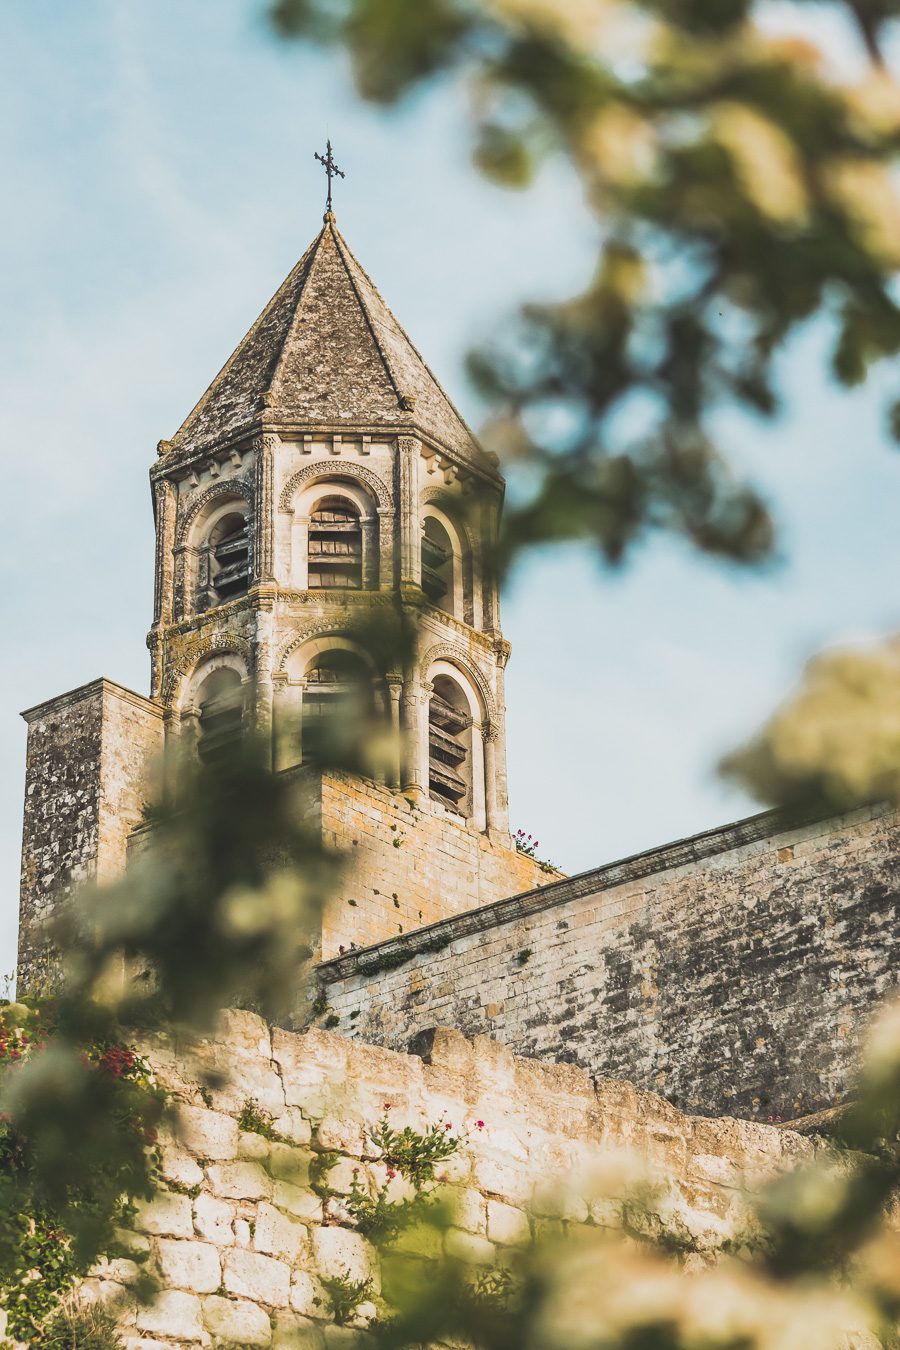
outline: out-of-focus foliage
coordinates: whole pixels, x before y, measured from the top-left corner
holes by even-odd
[[[308,821],[307,781],[302,776],[271,773],[271,749],[245,735],[204,765],[189,755],[167,767],[165,796],[148,814],[148,839],[124,879],[112,887],[83,890],[65,907],[47,933],[59,954],[56,987],[0,1008],[0,1305],[9,1312],[9,1333],[40,1347],[52,1324],[58,1337],[86,1335],[82,1323],[55,1312],[61,1296],[100,1253],[117,1254],[116,1228],[126,1220],[134,1201],[152,1196],[156,1182],[154,1144],[166,1107],[145,1062],[127,1046],[136,1025],[204,1031],[223,1007],[250,1002],[273,1017],[287,1013],[301,1001],[315,925],[336,880],[341,859],[324,851],[320,836]],[[366,722],[355,725],[357,755],[367,754]],[[333,763],[333,739],[325,734],[319,747],[322,763]]]
[[[125,1342],[117,1329],[115,1317],[109,1310],[96,1304],[84,1304],[72,1299],[61,1307],[42,1331],[40,1345],[42,1350],[123,1350]]]
[[[153,1194],[155,1134],[165,1112],[165,1095],[155,1086],[147,1063],[126,1045],[107,1041],[79,1042],[66,1023],[64,1009],[52,1002],[8,1004],[0,1009],[0,1239],[0,1307],[7,1312],[9,1335],[36,1347],[65,1343],[57,1338],[45,1342],[44,1331],[53,1321],[62,1336],[64,1323],[56,1318],[58,1300],[101,1251],[113,1254],[118,1250],[116,1227],[127,1220],[132,1200]]]
[[[341,860],[323,850],[320,836],[306,818],[309,806],[301,778],[271,773],[271,747],[246,735],[210,766],[186,758],[177,768],[176,785],[151,814],[153,828],[145,854],[137,858],[121,883],[84,896],[63,913],[54,938],[63,954],[64,992],[72,1017],[94,1018],[110,1008],[125,1023],[157,1017],[198,1027],[209,1026],[220,1007],[250,1004],[269,1017],[283,1016],[294,1004],[310,950],[310,935],[335,882]]]
[[[526,304],[496,343],[472,357],[472,372],[493,408],[485,443],[524,467],[532,495],[506,512],[505,555],[541,541],[585,537],[613,561],[651,527],[674,531],[708,552],[752,563],[768,555],[773,529],[764,501],[735,475],[713,433],[710,414],[727,402],[768,417],[779,405],[773,362],[788,337],[814,315],[828,315],[834,327],[833,375],[846,386],[861,382],[873,363],[900,350],[900,314],[889,282],[900,258],[900,203],[891,173],[900,141],[900,92],[884,55],[897,0],[836,0],[823,7],[845,17],[860,49],[850,77],[837,74],[809,37],[809,5],[795,3],[795,36],[774,35],[765,28],[766,5],[756,0],[274,0],[270,13],[279,32],[345,46],[364,97],[390,104],[439,74],[460,79],[470,90],[476,164],[490,178],[513,187],[529,183],[547,158],[564,155],[578,175],[597,228],[597,271],[584,292],[561,304]]]
[[[811,663],[801,686],[752,741],[723,761],[723,771],[765,801],[781,804],[814,802],[826,808],[843,809],[883,800],[900,805],[900,643],[893,641],[878,648],[840,651],[824,654]]]

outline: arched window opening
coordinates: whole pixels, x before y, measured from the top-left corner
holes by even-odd
[[[336,764],[357,759],[361,740],[370,730],[373,711],[373,692],[370,674],[363,660],[354,653],[339,648],[320,654],[306,673],[303,701],[302,753],[304,762],[327,762]]]
[[[233,510],[218,518],[210,531],[200,556],[198,596],[198,609],[202,610],[237,598],[247,593],[250,583],[250,535],[247,515],[239,510]]]
[[[454,608],[454,565],[453,546],[448,532],[436,517],[430,515],[425,518],[422,537],[422,587],[429,600],[434,604],[451,612]]]
[[[472,719],[464,696],[458,685],[448,676],[438,675],[434,681],[434,687],[429,703],[429,796],[459,814],[468,815],[471,810],[471,733]]]
[[[221,668],[211,673],[201,686],[197,698],[199,709],[199,730],[197,747],[199,756],[205,765],[221,764],[228,756],[241,734],[243,711],[243,694],[241,676],[232,668]]]
[[[354,504],[342,497],[328,497],[321,500],[310,517],[308,540],[308,584],[310,589],[360,589],[362,585],[362,528],[359,514]]]

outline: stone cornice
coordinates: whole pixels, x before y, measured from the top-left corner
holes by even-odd
[[[163,705],[158,701],[139,694],[105,677],[98,678],[23,711],[20,715],[29,725],[41,717],[60,712],[88,697],[108,691],[112,692],[120,699],[161,718],[165,715]]]
[[[751,845],[781,838],[813,824],[830,821],[834,826],[888,812],[889,806],[877,805],[838,815],[820,809],[796,810],[774,809],[700,833],[457,915],[408,933],[318,964],[319,979],[324,983],[396,968],[420,954],[442,949],[460,937],[483,932],[578,899],[590,897],[640,879],[696,863]]]
[[[184,450],[165,450],[151,467],[150,474],[152,480],[189,470],[197,464],[213,458],[226,459],[234,449],[245,453],[252,448],[251,441],[262,433],[272,433],[286,441],[301,435],[342,436],[346,439],[365,436],[392,442],[402,435],[412,436],[449,460],[457,467],[477,476],[502,495],[505,486],[502,476],[484,451],[484,463],[469,459],[426,431],[414,421],[384,425],[366,423],[330,422],[314,423],[276,420],[269,413],[264,417],[254,417],[230,435]]]

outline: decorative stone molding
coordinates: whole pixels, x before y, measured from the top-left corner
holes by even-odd
[[[250,641],[237,635],[225,633],[214,633],[186,651],[182,655],[170,668],[167,676],[165,688],[165,703],[170,704],[180,683],[192,672],[200,662],[208,656],[229,652],[242,658],[246,663],[248,675],[253,672],[254,664],[253,647]]]
[[[313,462],[296,471],[283,487],[279,501],[279,509],[284,512],[291,512],[293,499],[299,489],[306,484],[320,479],[335,480],[344,477],[358,480],[376,500],[379,510],[392,511],[393,507],[391,495],[386,485],[378,475],[366,467],[342,460],[336,464],[334,460]]]
[[[214,483],[191,497],[180,515],[176,536],[176,547],[185,543],[191,526],[198,513],[217,498],[242,497],[248,502],[252,515],[254,506],[254,496],[252,488],[245,479],[230,478]]]
[[[327,621],[305,627],[302,632],[294,636],[282,646],[276,659],[273,664],[273,671],[276,675],[285,673],[285,664],[293,653],[311,639],[324,636],[331,636],[352,642],[352,637],[348,636],[346,629],[337,621]]]
[[[257,548],[254,552],[256,579],[260,581],[272,580],[273,575],[274,531],[273,494],[274,453],[280,442],[280,436],[268,432],[254,440],[255,466]]]
[[[446,660],[456,665],[473,681],[482,697],[487,718],[492,725],[497,720],[496,707],[492,692],[483,674],[471,661],[464,649],[451,643],[433,645],[425,654],[420,665],[420,672],[423,683],[427,681],[428,671],[435,661]]]
[[[506,668],[512,649],[512,645],[508,640],[500,638],[495,640],[493,647],[498,666],[502,669]]]

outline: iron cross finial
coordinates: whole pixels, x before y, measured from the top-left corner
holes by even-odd
[[[326,214],[326,219],[332,212],[332,178],[336,175],[344,179],[345,174],[337,165],[334,159],[330,139],[328,139],[324,156],[315,151],[315,159],[321,163],[326,169],[328,184]]]

